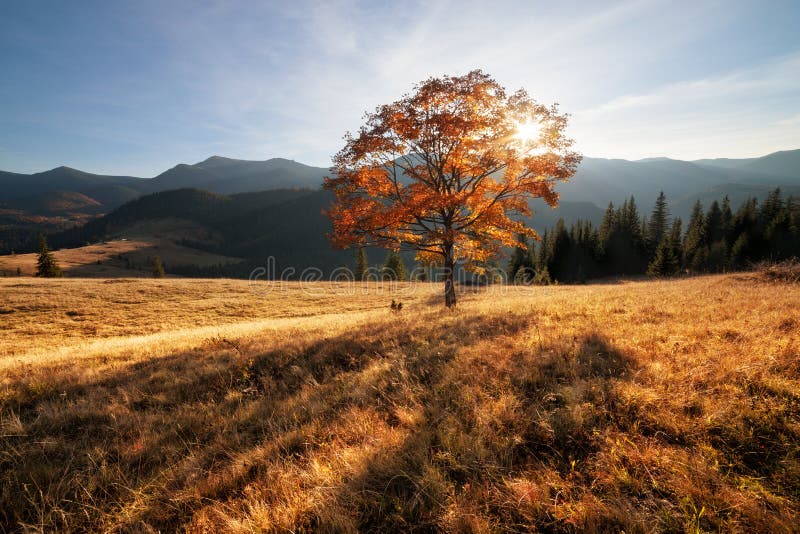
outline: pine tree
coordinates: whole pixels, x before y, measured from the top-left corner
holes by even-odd
[[[391,280],[406,280],[406,269],[403,261],[400,255],[396,252],[390,250],[384,265],[382,275],[384,279]]]
[[[725,238],[723,226],[723,214],[719,204],[716,200],[712,202],[704,221],[705,227],[704,231],[708,244],[711,245]]]
[[[355,266],[354,276],[356,281],[363,281],[366,275],[368,268],[368,262],[365,249],[362,247],[357,248]]]
[[[683,266],[693,271],[701,271],[705,269],[708,252],[705,233],[705,224],[702,203],[698,200],[694,206],[683,242]]]
[[[547,267],[543,267],[537,271],[533,281],[534,285],[548,285],[552,284],[552,280],[549,274]]]
[[[733,216],[730,204],[730,198],[726,195],[722,201],[721,212],[721,223],[723,235],[726,242],[731,243],[731,237],[733,220]]]
[[[680,271],[681,259],[681,222],[680,218],[676,218],[669,233],[665,233],[656,250],[655,256],[648,266],[647,274],[651,276],[672,276],[676,274]]]
[[[730,259],[732,265],[737,268],[742,268],[746,266],[750,253],[750,245],[748,235],[745,233],[741,233],[731,248]]]
[[[570,271],[571,263],[569,258],[571,247],[571,239],[564,220],[560,218],[557,222],[556,226],[550,237],[548,245],[548,263],[547,268],[552,279],[558,281],[568,281],[574,276]]]
[[[548,253],[549,231],[545,230],[536,250],[536,259],[535,264],[537,272],[547,268],[549,260]]]
[[[646,216],[641,216],[641,223],[640,234],[647,250],[648,258],[651,253],[651,248],[650,243],[651,241],[649,228],[650,222]]]
[[[780,187],[770,192],[761,207],[760,212],[760,217],[763,223],[765,227],[772,219],[774,219],[783,208],[783,201]]]
[[[62,272],[52,253],[49,250],[45,236],[42,234],[39,235],[39,250],[37,264],[36,276],[50,278],[62,276]]]
[[[786,208],[789,218],[789,240],[791,244],[787,252],[789,256],[800,258],[800,202],[793,196],[789,196],[786,202]]]
[[[152,273],[154,278],[164,278],[165,272],[160,256],[155,256],[152,260]]]
[[[647,241],[649,250],[653,255],[667,233],[668,226],[669,212],[665,195],[662,190],[658,195],[651,217],[650,216],[647,232]]]
[[[725,240],[725,233],[723,218],[723,211],[716,200],[712,202],[704,221],[704,231],[708,252],[706,265],[706,269],[711,272],[721,272],[725,270],[727,264],[728,252],[727,244]]]
[[[683,256],[682,239],[682,221],[680,217],[675,217],[672,224],[670,231],[671,242],[673,247],[673,252],[678,261],[678,271],[680,268],[681,260]]]
[[[513,252],[510,259],[507,273],[509,282],[516,283],[528,283],[533,278],[535,269],[533,251],[527,237],[523,234],[518,235],[518,243]]]
[[[616,226],[616,212],[612,202],[607,206],[600,228],[599,233],[601,244],[607,243]]]
[[[644,253],[644,244],[641,221],[635,201],[634,197],[631,196],[628,203],[628,211],[626,215],[626,227],[633,240],[633,243],[638,253]]]
[[[676,274],[679,270],[680,262],[674,253],[674,248],[670,236],[665,236],[657,248],[654,258],[649,265],[646,273],[651,276],[670,276]]]

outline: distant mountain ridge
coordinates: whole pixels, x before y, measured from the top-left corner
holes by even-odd
[[[212,156],[196,164],[179,164],[151,179],[128,176],[98,175],[63,166],[47,171],[28,175],[0,171],[0,205],[14,208],[14,200],[43,193],[70,192],[87,196],[109,210],[144,194],[183,188],[195,188],[223,194],[230,194],[288,188],[319,188],[330,169],[311,166],[283,158],[254,161]],[[670,199],[677,199],[728,184],[734,184],[772,188],[776,186],[800,187],[800,149],[778,152],[758,158],[730,159],[707,159],[687,161],[664,158],[648,158],[638,161],[585,157],[572,182],[560,187],[563,199],[578,202],[592,202],[602,207],[609,201],[618,202],[632,194],[643,202],[650,202],[662,188]]]
[[[193,165],[179,164],[153,178],[143,178],[127,176],[98,175],[63,166],[39,173],[23,174],[0,171],[0,203],[13,207],[15,199],[59,191],[78,193],[92,198],[109,209],[145,194],[181,188],[192,187],[225,194],[287,188],[319,188],[324,178],[329,172],[328,168],[314,167],[283,158],[275,158],[263,161],[247,161],[213,156]]]
[[[0,252],[19,249],[40,231],[52,233],[84,222],[103,213],[109,213],[124,204],[150,194],[189,188],[229,196],[262,191],[306,190],[319,192],[323,177],[330,174],[330,169],[310,166],[285,158],[252,161],[213,156],[194,164],[179,164],[153,178],[98,175],[63,166],[43,172],[28,175],[0,171]],[[552,210],[540,201],[534,201],[535,217],[529,222],[539,229],[552,226],[560,216],[569,222],[579,218],[598,223],[608,202],[618,205],[633,194],[642,213],[647,214],[660,190],[666,193],[672,214],[686,218],[696,200],[707,202],[728,195],[734,208],[749,197],[764,198],[770,190],[780,186],[786,194],[800,195],[800,149],[773,153],[759,158],[683,160],[664,158],[648,158],[636,161],[586,157],[571,182],[557,185],[562,202],[557,210]],[[312,196],[315,201],[302,209],[284,211],[289,223],[301,216],[308,216],[309,209],[321,211],[319,200],[328,196]],[[271,202],[285,193],[248,196],[251,207],[258,208],[257,202]],[[181,207],[173,204],[174,211],[179,212]]]
[[[231,159],[218,156],[213,156],[194,165],[181,164],[152,179],[148,188],[150,192],[154,192],[187,187],[194,187],[224,194],[231,194],[256,191],[289,188],[317,188],[321,186],[324,176],[331,172],[326,168],[314,167],[283,158],[275,158],[263,161],[252,161]]]
[[[633,195],[641,209],[649,210],[658,193],[663,190],[669,200],[673,213],[685,217],[697,199],[707,198],[709,193],[714,193],[714,199],[729,195],[734,205],[744,189],[752,196],[763,198],[772,189],[780,187],[790,194],[800,194],[800,150],[773,153],[760,158],[685,161],[666,158],[651,158],[635,161],[585,157],[573,179],[568,183],[558,186],[562,200],[590,202],[603,206],[611,201],[616,205]]]

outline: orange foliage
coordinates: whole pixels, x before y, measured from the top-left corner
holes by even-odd
[[[559,199],[553,184],[572,178],[581,156],[570,149],[573,141],[564,135],[568,116],[559,113],[556,105],[549,107],[536,103],[523,89],[507,96],[505,89],[489,76],[477,70],[460,77],[431,78],[415,87],[415,92],[366,116],[366,123],[355,136],[347,133],[345,146],[334,158],[333,177],[326,177],[325,186],[337,196],[328,213],[334,225],[332,240],[336,246],[369,245],[417,250],[420,260],[442,263],[449,272],[460,259],[475,267],[497,253],[502,246],[514,246],[519,233],[535,238],[539,236],[520,221],[520,215],[530,215],[529,198],[540,197],[555,208]]]

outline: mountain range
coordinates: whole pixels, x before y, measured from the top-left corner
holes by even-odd
[[[184,188],[194,188],[222,194],[231,194],[278,189],[320,187],[323,177],[331,172],[326,168],[309,166],[292,160],[277,158],[261,161],[250,161],[213,156],[193,165],[179,164],[153,178],[93,174],[63,166],[47,171],[28,175],[0,171],[0,207],[28,211],[37,204],[32,198],[47,193],[52,197],[62,193],[78,193],[95,208],[109,211],[144,194]],[[759,158],[731,159],[708,159],[685,161],[666,158],[650,158],[636,161],[585,157],[571,183],[560,186],[563,201],[591,202],[603,208],[608,201],[619,202],[633,194],[641,202],[648,203],[663,189],[674,205],[707,192],[724,193],[728,189],[736,195],[745,185],[747,192],[760,191],[779,186],[800,187],[800,149],[773,153]],[[71,203],[67,203],[61,214],[73,213]]]
[[[141,230],[143,221],[189,220],[196,230],[186,235],[175,234],[173,238],[219,254],[244,258],[282,257],[286,266],[331,265],[346,263],[352,254],[332,250],[324,238],[331,225],[321,211],[331,202],[330,194],[319,187],[330,170],[280,158],[263,161],[247,161],[214,156],[193,165],[180,164],[153,178],[99,175],[64,167],[29,175],[0,171],[0,253],[29,248],[36,232],[51,232],[55,246],[76,246],[95,240],[122,235],[133,225]],[[650,158],[636,161],[585,157],[572,181],[558,186],[561,197],[560,207],[554,211],[538,200],[531,202],[536,214],[527,222],[541,232],[562,217],[568,223],[581,218],[598,223],[608,202],[618,204],[633,195],[642,213],[648,212],[660,190],[666,192],[672,214],[686,218],[697,199],[707,203],[728,195],[734,208],[749,197],[763,198],[769,190],[780,187],[788,194],[800,194],[800,150],[777,152],[760,158],[685,160]],[[195,239],[199,234],[209,239]]]

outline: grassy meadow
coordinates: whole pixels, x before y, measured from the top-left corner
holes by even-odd
[[[463,295],[455,312],[443,308],[440,285],[403,285],[394,289],[317,283],[250,286],[243,280],[64,279],[0,278],[0,531],[201,532],[403,531],[688,532],[793,532],[800,520],[800,285],[739,273],[668,281],[638,281],[579,286],[497,288]],[[389,311],[392,297],[405,303],[400,314]]]
[[[139,278],[152,276],[152,258],[157,256],[170,265],[196,265],[202,267],[238,262],[239,259],[210,253],[178,245],[169,239],[156,237],[149,237],[107,241],[75,248],[66,248],[54,251],[53,255],[66,276],[78,278]],[[33,276],[36,272],[38,253],[0,255],[0,277],[13,277],[19,274],[23,276]]]

